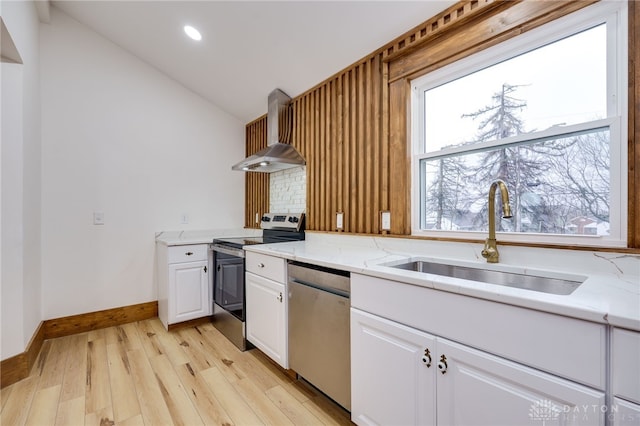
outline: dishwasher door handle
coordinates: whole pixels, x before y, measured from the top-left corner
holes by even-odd
[[[338,289],[320,285],[308,282],[294,278],[290,278],[289,281],[296,284],[302,285],[313,288],[343,297],[350,298],[350,293]]]

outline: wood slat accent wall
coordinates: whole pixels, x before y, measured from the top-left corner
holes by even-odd
[[[259,219],[256,223],[256,216],[260,217],[265,213],[269,211],[269,173],[245,173],[245,217],[244,224],[245,228],[260,228]],[[267,146],[267,119],[265,115],[246,125],[246,156],[251,155]]]
[[[628,103],[629,107],[628,144],[629,162],[628,189],[629,193],[628,246],[640,249],[640,194],[637,194],[640,190],[640,41],[640,4],[632,0],[629,4],[629,60]]]
[[[416,27],[399,37],[389,44],[383,50],[383,57],[385,61],[393,61],[419,47],[425,42],[431,40],[445,29],[448,30],[458,25],[462,25],[471,18],[476,18],[486,12],[492,10],[493,7],[500,6],[500,1],[494,0],[473,0],[460,2]]]
[[[385,134],[386,118],[384,102],[386,81],[383,74],[386,67],[382,62],[382,54],[367,59],[294,100],[294,129],[292,142],[307,161],[307,229],[323,231],[336,230],[336,212],[344,212],[344,231],[352,233],[380,233],[379,211],[389,209],[388,178],[388,146]]]

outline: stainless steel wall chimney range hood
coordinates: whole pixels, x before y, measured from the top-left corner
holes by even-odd
[[[276,89],[268,95],[267,130],[267,148],[259,151],[236,164],[231,168],[235,170],[253,172],[264,172],[269,173],[295,167],[298,167],[306,164],[305,160],[295,148],[290,143],[292,127],[292,111],[290,103],[291,98],[279,89]]]

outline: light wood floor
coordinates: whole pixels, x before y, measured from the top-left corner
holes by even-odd
[[[351,425],[347,413],[315,390],[291,378],[256,349],[241,353],[210,324],[166,332],[158,318],[46,341],[29,377],[2,390],[0,394],[0,424],[4,426],[25,425],[203,425]]]

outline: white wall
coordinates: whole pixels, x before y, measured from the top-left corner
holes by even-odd
[[[41,299],[41,270],[40,233],[41,165],[40,115],[38,20],[34,3],[25,1],[2,1],[0,13],[22,59],[23,64],[2,64],[1,73],[2,104],[1,119],[2,136],[1,155],[1,254],[0,258],[1,292],[1,339],[0,358],[5,359],[22,352],[31,338],[42,318]]]
[[[301,213],[306,211],[306,166],[301,166],[284,170],[270,174],[270,213]]]
[[[244,157],[244,124],[53,7],[50,25],[41,25],[42,149],[42,252],[43,314],[46,319],[157,300],[154,278],[154,232],[163,230],[243,227],[244,173],[231,172],[231,165]],[[105,225],[92,224],[94,211],[104,212]],[[189,225],[180,225],[181,213],[189,214]]]

